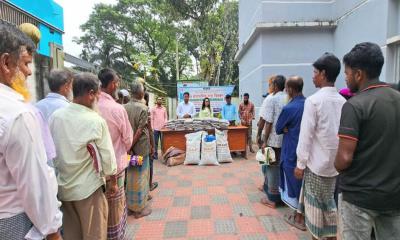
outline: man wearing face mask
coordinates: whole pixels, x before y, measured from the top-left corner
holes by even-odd
[[[62,202],[64,236],[66,240],[87,239],[106,240],[107,236],[108,206],[106,196],[116,194],[117,184],[111,182],[104,188],[106,183],[104,177],[111,177],[117,173],[117,164],[111,138],[106,122],[94,109],[100,93],[99,81],[95,75],[88,73],[81,73],[74,76],[73,88],[74,100],[68,107],[55,111],[49,119],[50,129],[54,139],[58,155],[53,162],[58,173],[57,177],[59,188],[59,198]],[[88,150],[88,144],[97,148],[99,157],[92,157]]]
[[[53,171],[46,165],[46,154],[40,131],[40,126],[32,107],[25,102],[29,97],[28,91],[24,88],[26,79],[32,73],[28,66],[32,61],[35,45],[30,39],[14,26],[0,20],[0,239],[16,240],[25,239],[62,239],[58,231],[62,224],[62,214],[58,208],[59,204],[57,197],[57,183]]]
[[[45,98],[40,101],[35,105],[41,112],[46,120],[47,122],[53,113],[58,109],[66,107],[70,105],[70,100],[72,100],[72,92],[73,74],[67,70],[52,70],[49,75],[48,80],[48,84],[51,92]]]
[[[108,240],[116,239],[114,240],[125,239],[126,219],[127,214],[126,209],[125,191],[124,190],[125,170],[128,166],[127,157],[127,153],[132,145],[133,137],[133,132],[125,108],[120,104],[115,101],[117,90],[119,86],[120,79],[115,71],[111,69],[103,69],[99,72],[98,77],[101,82],[101,89],[98,106],[99,107],[100,115],[106,120],[112,140],[118,168],[117,174],[111,177],[106,181],[109,186],[112,182],[116,182],[118,186],[117,194],[113,195],[106,195],[109,207],[108,232]]]

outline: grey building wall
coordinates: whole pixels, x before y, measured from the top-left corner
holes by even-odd
[[[385,64],[381,79],[392,83],[396,78],[396,71],[395,67],[396,57],[400,55],[400,40],[396,40],[396,36],[400,38],[400,0],[290,0],[239,0],[239,44],[240,50],[237,56],[239,63],[240,94],[248,92],[257,108],[261,105],[262,99],[261,95],[267,91],[267,78],[273,74],[282,74],[286,76],[299,75],[305,79],[305,95],[309,95],[316,91],[312,82],[312,63],[325,52],[332,52],[341,59],[357,43],[367,41],[375,42],[381,46],[385,56]],[[342,70],[337,82],[337,88],[345,87],[344,75]]]

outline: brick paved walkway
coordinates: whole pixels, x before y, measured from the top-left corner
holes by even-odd
[[[259,201],[263,194],[256,189],[263,182],[260,167],[256,161],[252,160],[235,159],[234,163],[217,166],[186,166],[166,167],[155,160],[155,180],[159,182],[159,187],[150,194],[154,197],[151,203],[153,212],[150,216],[140,219],[128,218],[128,239],[180,239],[207,240],[211,239],[248,240],[299,240],[311,239],[309,235],[287,225],[282,219],[283,214],[291,211],[286,207],[280,207],[276,209],[271,209],[262,205]],[[254,159],[254,156],[249,156],[249,159]]]

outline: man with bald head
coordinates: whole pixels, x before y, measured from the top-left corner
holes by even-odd
[[[294,175],[294,170],[296,166],[297,160],[296,150],[300,132],[300,127],[304,108],[305,98],[302,93],[303,85],[303,79],[298,76],[291,76],[286,82],[286,90],[290,99],[290,101],[283,109],[278,119],[276,126],[276,134],[284,134],[283,139],[281,155],[280,176],[280,188],[281,200],[287,205],[294,210],[293,214],[289,214],[284,217],[285,221],[291,225],[301,230],[305,230],[304,220],[304,216],[297,212],[299,201],[300,192],[302,184],[302,180],[297,179]]]

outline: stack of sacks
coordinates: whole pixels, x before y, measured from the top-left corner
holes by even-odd
[[[229,163],[233,162],[230,152],[227,136],[227,131],[220,131],[215,128],[216,136],[212,135],[207,135],[207,133],[203,131],[187,134],[185,135],[186,139],[186,157],[184,163],[186,165],[220,165],[220,163]]]

